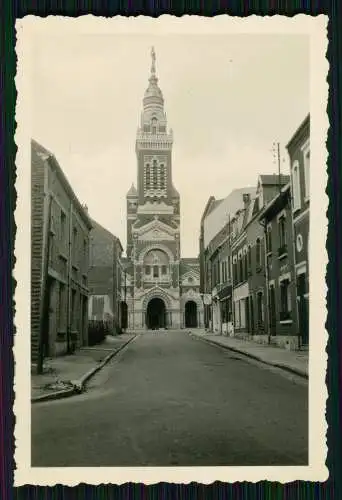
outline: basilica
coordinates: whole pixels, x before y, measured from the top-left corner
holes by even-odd
[[[200,282],[198,258],[181,258],[180,225],[180,196],[173,183],[172,174],[172,158],[173,136],[172,129],[168,129],[166,114],[164,110],[164,98],[158,83],[156,72],[156,60],[154,48],[151,52],[152,61],[149,81],[143,100],[143,108],[136,138],[137,178],[136,186],[133,183],[126,196],[127,220],[127,257],[124,263],[125,270],[122,279],[122,295],[126,309],[126,326],[131,330],[194,328],[203,326],[203,305],[199,290]]]

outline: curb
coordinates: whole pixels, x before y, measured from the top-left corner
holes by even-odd
[[[233,347],[230,347],[215,341],[211,339],[207,339],[201,336],[197,336],[196,334],[190,333],[190,335],[203,341],[215,346],[221,347],[224,349],[232,351],[258,361],[264,364],[278,368],[282,369],[296,375],[308,380],[308,374],[296,369],[280,363],[273,363],[265,360],[257,356],[238,349]]]
[[[134,336],[122,345],[121,347],[107,355],[101,363],[90,370],[78,380],[73,383],[73,387],[69,389],[58,391],[53,392],[48,394],[45,394],[31,398],[31,403],[46,402],[44,401],[55,400],[65,398],[84,392],[86,383],[99,371],[115,356],[127,346],[131,342],[138,336],[134,334]]]

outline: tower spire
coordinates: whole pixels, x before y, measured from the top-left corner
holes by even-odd
[[[156,77],[156,65],[155,67],[156,57],[154,48],[152,45],[151,52],[151,56],[152,60],[151,67],[151,77]]]

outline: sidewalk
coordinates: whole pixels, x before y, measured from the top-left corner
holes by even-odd
[[[278,347],[261,344],[251,341],[220,335],[198,329],[199,330],[189,330],[190,334],[212,344],[218,345],[236,352],[240,353],[269,365],[277,367],[293,373],[308,379],[308,352],[290,351]]]
[[[87,381],[99,370],[117,353],[129,342],[137,335],[131,334],[123,334],[118,336],[107,336],[104,342],[98,345],[82,348],[73,354],[51,358],[44,360],[44,371],[42,375],[37,375],[34,368],[31,371],[31,402],[36,402],[57,399],[79,393],[83,391]]]

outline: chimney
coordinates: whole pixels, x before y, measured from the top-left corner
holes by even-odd
[[[245,193],[244,195],[243,193],[243,198],[244,208],[246,209],[250,202],[250,195],[249,193]]]

